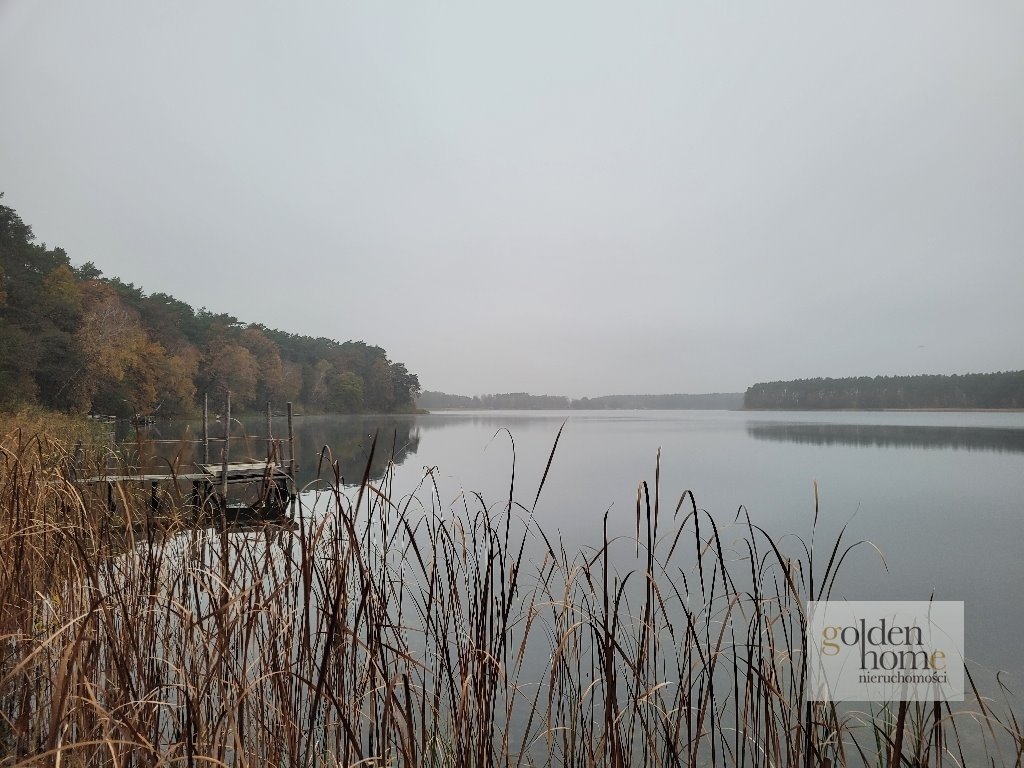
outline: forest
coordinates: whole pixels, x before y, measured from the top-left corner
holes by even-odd
[[[744,395],[744,407],[748,409],[796,409],[805,410],[863,409],[1024,409],[1024,370],[993,373],[975,373],[960,375],[926,375],[804,379],[753,384]]]
[[[64,250],[36,242],[31,227],[11,208],[0,204],[0,409],[31,405],[81,414],[185,416],[195,414],[205,392],[217,408],[230,390],[233,408],[243,411],[291,401],[316,412],[412,412],[419,389],[418,378],[401,363],[390,361],[384,349],[358,341],[337,341],[288,333],[198,308],[165,293],[146,293],[137,286],[103,274],[91,262],[75,268]]]

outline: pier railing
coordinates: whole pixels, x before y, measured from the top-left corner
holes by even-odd
[[[166,484],[192,483],[189,505],[204,509],[214,506],[222,510],[244,506],[230,503],[228,499],[228,485],[262,483],[258,505],[249,504],[248,508],[268,508],[271,500],[278,512],[287,501],[294,501],[296,493],[296,461],[292,402],[287,403],[287,435],[283,439],[273,435],[273,409],[268,401],[266,412],[266,435],[231,435],[231,392],[226,397],[222,419],[223,435],[215,437],[211,434],[208,396],[204,395],[201,439],[167,439],[151,438],[139,439],[140,444],[165,444],[201,446],[201,455],[193,460],[189,469],[168,463],[168,469],[159,471],[143,471],[141,462],[137,471],[118,466],[118,451],[113,444],[113,435],[104,471],[85,477],[81,469],[84,447],[79,443],[71,473],[75,482],[89,485],[106,484],[108,504],[113,510],[116,497],[114,489],[117,484],[149,485],[151,489],[151,507],[158,507],[159,487]],[[257,461],[251,456],[234,458],[231,445],[241,440],[248,447],[254,443],[265,442],[265,457]],[[219,447],[219,456],[213,451]]]

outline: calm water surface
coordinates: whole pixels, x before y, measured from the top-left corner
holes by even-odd
[[[359,482],[374,434],[380,434],[372,473],[378,478],[391,458],[396,463],[392,490],[395,497],[413,493],[432,466],[442,504],[461,504],[462,493],[478,492],[499,510],[508,496],[515,448],[515,499],[530,509],[559,429],[565,424],[535,515],[548,534],[558,531],[568,548],[599,547],[605,512],[612,532],[627,536],[635,524],[637,486],[646,479],[653,491],[657,451],[661,448],[661,503],[673,509],[683,490],[692,489],[698,504],[723,524],[731,523],[742,506],[754,522],[776,537],[794,533],[810,540],[814,515],[814,482],[818,486],[820,513],[816,538],[823,563],[844,524],[850,541],[869,540],[878,550],[862,546],[845,562],[833,598],[965,601],[967,655],[990,670],[1005,669],[1017,691],[1022,681],[1024,559],[1021,555],[1024,501],[1024,414],[1016,413],[629,411],[446,412],[414,417],[300,417],[295,420],[302,483],[314,482],[321,448],[329,444],[347,482]],[[266,433],[259,419],[245,424],[253,435]],[[273,429],[284,434],[283,420],[277,419]],[[255,439],[251,452],[257,455],[263,443]],[[736,529],[725,535],[738,539],[744,531]]]

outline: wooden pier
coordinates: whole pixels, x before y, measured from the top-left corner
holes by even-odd
[[[294,435],[292,403],[287,403],[287,438],[283,440],[273,438],[271,404],[267,404],[267,435],[256,439],[266,442],[266,456],[261,460],[246,459],[239,461],[230,461],[232,437],[230,433],[231,407],[229,393],[226,399],[223,421],[223,432],[220,462],[211,462],[208,398],[204,395],[203,414],[203,432],[201,441],[173,441],[202,443],[202,460],[195,463],[190,471],[181,472],[107,473],[74,480],[81,485],[106,485],[107,504],[111,511],[116,511],[118,494],[114,490],[120,484],[150,487],[149,508],[154,511],[158,510],[169,486],[174,486],[177,495],[184,497],[180,490],[180,484],[191,484],[186,510],[212,521],[219,517],[276,518],[287,516],[296,499]],[[231,486],[248,487],[250,497],[254,486],[257,490],[255,500],[246,501],[228,498]],[[286,447],[288,456],[281,456]]]

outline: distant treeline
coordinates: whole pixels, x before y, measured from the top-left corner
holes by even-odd
[[[748,389],[744,398],[744,407],[750,409],[915,409],[1024,408],[1024,370],[983,374],[894,376],[888,377],[824,378],[758,383]]]
[[[419,380],[401,363],[391,362],[383,349],[363,343],[295,335],[189,305],[165,293],[145,294],[142,289],[113,277],[106,277],[91,263],[75,268],[64,250],[34,243],[32,230],[13,209],[0,205],[0,409],[28,403],[78,413],[186,415],[195,412],[203,393],[209,393],[212,407],[219,408],[226,392],[231,390],[233,406],[241,410],[290,400],[310,409],[328,412],[393,412],[413,410]],[[274,289],[268,284],[268,301]]]
[[[433,391],[423,391],[417,400],[417,407],[425,409],[527,410],[604,409],[737,409],[743,407],[743,395],[739,393],[640,395],[614,395],[574,400],[564,396],[542,395],[533,395],[526,393],[510,393],[473,396],[456,395]]]

